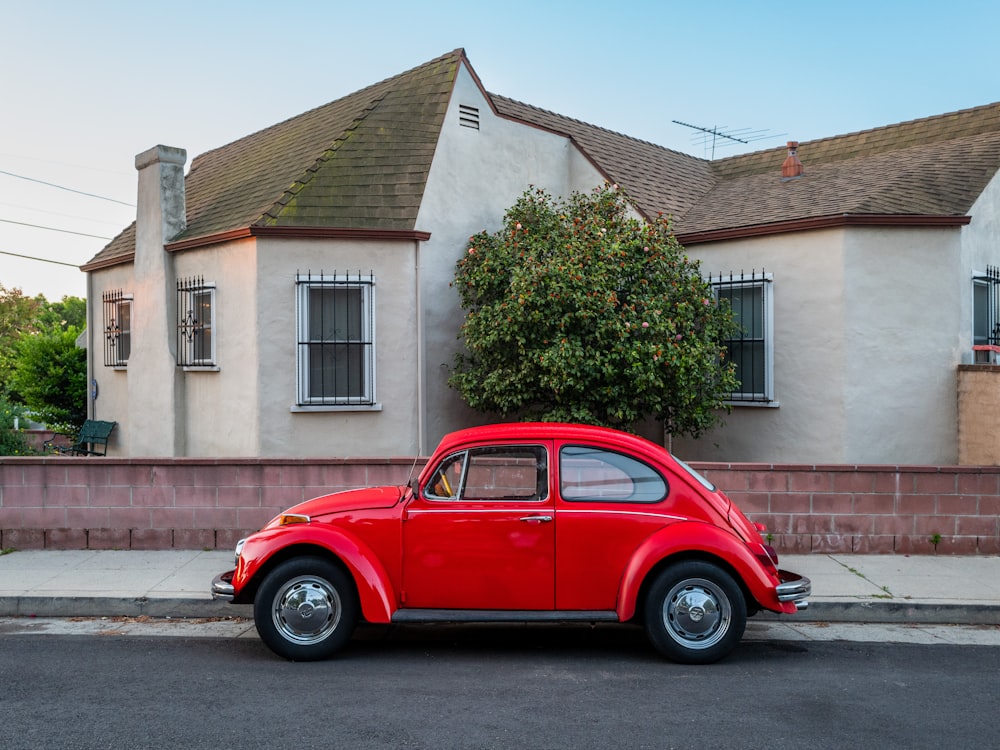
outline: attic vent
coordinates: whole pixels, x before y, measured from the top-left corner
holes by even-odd
[[[461,126],[479,130],[479,108],[460,104],[459,107],[459,122]]]

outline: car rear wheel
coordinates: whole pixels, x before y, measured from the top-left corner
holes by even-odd
[[[670,566],[660,573],[649,590],[645,611],[645,623],[648,636],[655,647],[665,656],[677,662],[689,664],[705,664],[714,662],[729,654],[738,644],[745,630],[747,613],[746,602],[741,590],[730,574],[714,564],[701,561],[686,561]]]
[[[297,557],[281,563],[268,574],[261,584],[254,602],[255,626],[263,642],[277,654],[293,661],[309,661],[327,658],[345,646],[351,637],[358,618],[359,607],[354,583],[344,571],[329,561],[316,557]]]

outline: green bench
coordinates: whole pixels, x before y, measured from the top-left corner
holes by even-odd
[[[66,447],[61,447],[54,445],[53,440],[46,441],[45,446],[59,453],[71,455],[97,455],[102,456],[106,455],[107,445],[111,434],[117,423],[110,421],[88,420],[83,424],[73,445]]]

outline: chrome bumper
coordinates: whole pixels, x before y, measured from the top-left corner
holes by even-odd
[[[777,597],[780,602],[793,602],[798,610],[804,610],[808,608],[807,598],[811,595],[811,581],[805,577],[789,571],[779,570],[778,574],[781,582],[776,588]]]
[[[220,600],[232,602],[235,595],[235,590],[232,584],[232,579],[235,573],[235,569],[218,575],[212,580],[211,592],[213,600]]]

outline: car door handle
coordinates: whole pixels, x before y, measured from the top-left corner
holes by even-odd
[[[552,522],[553,518],[551,515],[533,515],[521,517],[519,520],[523,522],[536,523],[547,523]]]

